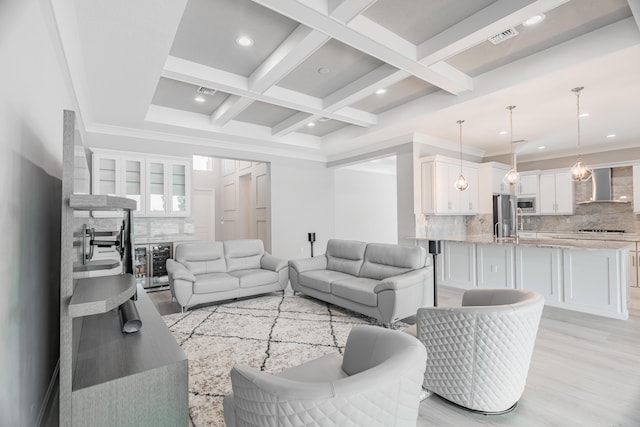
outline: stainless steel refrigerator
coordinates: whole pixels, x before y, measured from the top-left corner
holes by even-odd
[[[503,194],[495,194],[493,197],[493,235],[498,238],[504,238],[512,236],[515,236],[516,230],[515,228],[516,224],[515,220],[516,212],[516,197],[514,196]]]

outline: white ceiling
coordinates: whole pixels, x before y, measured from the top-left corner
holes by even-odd
[[[398,143],[417,141],[429,146],[458,150],[458,120],[464,120],[463,142],[465,153],[485,157],[509,152],[510,136],[498,134],[509,127],[508,105],[517,105],[513,113],[513,138],[527,140],[516,148],[521,160],[574,154],[577,144],[576,100],[571,88],[582,85],[581,110],[591,114],[582,120],[582,152],[599,152],[640,145],[640,126],[636,125],[640,102],[640,31],[640,0],[480,0],[471,1],[428,0],[176,0],[164,3],[153,0],[97,2],[53,2],[63,45],[87,131],[167,140],[234,149],[249,154],[257,152],[331,161]],[[512,27],[520,34],[495,46],[487,39]],[[521,24],[527,17],[545,12],[546,20],[528,28]],[[202,95],[206,102],[195,102],[199,86],[215,90],[214,95]],[[241,34],[253,38],[253,46],[241,47],[235,41]]]

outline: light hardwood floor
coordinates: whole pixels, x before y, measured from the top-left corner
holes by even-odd
[[[632,287],[630,318],[626,321],[612,319],[550,307],[544,309],[525,391],[516,409],[509,414],[489,416],[475,414],[452,405],[434,394],[421,403],[417,426],[457,427],[480,426],[491,426],[632,427],[640,426],[640,289]],[[178,303],[171,303],[168,290],[149,294],[162,314],[179,311]],[[439,291],[439,306],[453,306],[460,305],[462,290],[440,286]]]

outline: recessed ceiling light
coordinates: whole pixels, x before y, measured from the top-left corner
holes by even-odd
[[[524,21],[523,24],[525,26],[532,26],[537,24],[541,22],[545,19],[545,15],[543,14],[539,14],[531,17]]]
[[[616,136],[616,134],[610,134],[605,137],[607,138],[615,138]]]
[[[499,134],[501,135],[505,135],[509,132],[505,131],[500,131]]]
[[[329,68],[325,67],[321,67],[317,69],[318,74],[328,74],[332,71]]]
[[[537,148],[541,150],[546,148],[546,146],[540,146]]]
[[[236,39],[236,43],[241,46],[246,47],[253,45],[253,41],[250,37],[246,36],[241,36]]]
[[[384,88],[382,88],[378,89],[375,93],[378,95],[381,95],[386,93],[388,91]]]
[[[581,118],[589,117],[590,115],[590,113],[582,113],[578,116]]]
[[[315,122],[309,122],[308,124],[307,122],[307,127],[314,127],[316,125]]]
[[[206,101],[204,97],[198,96],[194,98],[195,101],[200,103],[204,103]]]

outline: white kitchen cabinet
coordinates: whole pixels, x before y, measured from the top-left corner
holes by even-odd
[[[445,241],[443,244],[443,249],[442,253],[439,257],[440,261],[439,271],[438,284],[460,288],[469,289],[476,287],[476,246],[474,243],[450,241]]]
[[[560,302],[560,285],[562,282],[562,250],[558,248],[517,245],[515,251],[516,288],[530,290],[538,292],[545,298],[546,303]]]
[[[504,175],[508,172],[509,166],[501,163],[493,162],[489,162],[478,165],[478,213],[493,213],[493,194],[509,194],[510,190],[509,186],[503,182]]]
[[[638,249],[637,243],[630,247],[632,248],[629,252],[629,285],[633,287],[639,287],[640,279],[638,275],[640,271],[639,265],[640,261],[640,252],[636,249]]]
[[[477,288],[515,288],[514,249],[514,245],[508,244],[490,244],[476,244],[476,251],[477,281]]]
[[[633,193],[634,213],[640,214],[640,165],[633,165]]]
[[[516,187],[516,196],[537,196],[539,191],[538,188],[538,173],[532,174],[521,173],[519,181]]]
[[[626,295],[628,291],[627,279],[629,272],[625,269],[626,262],[622,262],[621,256],[628,257],[628,251],[575,249],[563,250],[564,263],[563,286],[563,301],[566,306],[572,307],[595,314],[611,315],[625,311],[622,295]]]
[[[110,153],[95,152],[92,157],[92,166],[93,174],[92,185],[92,194],[116,196],[125,197],[136,201],[136,210],[132,211],[138,216],[145,215],[146,211],[145,190],[145,161],[142,157],[126,156]],[[94,216],[114,216],[119,214],[112,211],[94,211]]]
[[[118,152],[107,150],[93,150],[92,161],[92,194],[108,195],[125,197],[136,201],[137,207],[135,211],[135,216],[188,216],[190,212],[190,190],[191,164],[189,160],[176,158],[147,158],[139,154]],[[113,212],[94,212],[94,216],[112,216]]]
[[[570,215],[574,213],[574,186],[571,180],[568,172],[560,172],[556,173],[541,173],[539,179],[539,213],[542,215],[547,214],[566,215]]]
[[[151,216],[188,216],[190,213],[190,162],[183,160],[152,159],[148,161],[148,171],[147,180],[149,183],[149,189],[147,199],[149,202],[148,214]]]
[[[451,159],[440,156],[434,156],[429,158],[421,159],[421,204],[422,212],[426,214],[469,215],[475,215],[478,211],[478,172],[477,165],[470,162],[463,162],[462,172],[469,183],[469,187],[464,191],[458,191],[455,187],[455,182],[460,174],[460,164]]]

